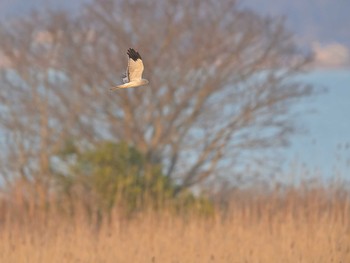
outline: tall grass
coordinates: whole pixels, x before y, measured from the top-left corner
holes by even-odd
[[[109,218],[104,218],[101,224],[97,226],[94,220],[89,219],[83,207],[76,201],[75,214],[68,216],[56,205],[50,204],[49,209],[33,208],[28,205],[21,206],[13,202],[3,201],[1,211],[0,236],[0,262],[16,263],[27,262],[160,262],[294,262],[350,262],[350,205],[348,192],[320,188],[312,190],[291,189],[282,193],[276,190],[268,194],[255,191],[238,192],[232,196],[225,209],[216,211],[212,216],[184,215],[179,214],[175,215],[170,211],[156,212],[142,212],[130,219],[123,217],[115,208]]]

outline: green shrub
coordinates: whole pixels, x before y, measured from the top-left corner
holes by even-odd
[[[196,197],[189,191],[185,191],[178,195],[175,194],[176,190],[176,186],[172,180],[163,174],[161,165],[148,162],[143,154],[133,147],[124,142],[116,143],[107,141],[98,144],[91,149],[83,151],[79,150],[72,142],[68,142],[59,155],[61,165],[65,166],[65,172],[56,172],[55,175],[58,192],[61,196],[72,202],[75,197],[81,200],[89,211],[98,211],[99,214],[108,214],[116,207],[128,214],[147,209],[157,210],[166,209],[178,212],[190,212],[206,214],[207,215],[213,213],[213,207],[210,201],[203,197]]]

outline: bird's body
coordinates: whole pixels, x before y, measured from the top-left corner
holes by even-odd
[[[111,90],[126,88],[138,87],[141,86],[146,85],[150,82],[146,79],[142,79],[142,75],[144,68],[141,56],[138,52],[131,48],[129,48],[127,52],[129,58],[128,59],[128,66],[125,74],[123,75],[122,80],[124,84],[113,87]]]

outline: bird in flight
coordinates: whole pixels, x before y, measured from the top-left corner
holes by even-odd
[[[125,74],[123,74],[122,80],[124,84],[116,86],[111,88],[112,92],[114,90],[125,88],[129,88],[143,86],[148,84],[150,82],[146,79],[142,79],[142,75],[144,68],[144,66],[140,54],[132,48],[129,48],[127,52],[128,57],[128,66]]]

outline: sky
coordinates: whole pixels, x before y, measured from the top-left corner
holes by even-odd
[[[316,69],[308,74],[302,77],[303,81],[314,85],[317,87],[325,87],[326,91],[318,95],[299,104],[298,107],[304,114],[300,117],[299,124],[308,132],[293,137],[291,147],[285,150],[285,160],[288,165],[296,161],[301,165],[306,165],[308,170],[317,171],[318,175],[326,179],[337,177],[341,177],[350,180],[350,80],[350,70],[346,68],[328,69]]]
[[[305,109],[306,113],[300,116],[299,124],[307,133],[293,137],[291,146],[284,153],[284,165],[288,165],[293,163],[304,164],[310,169],[318,171],[323,178],[328,178],[339,176],[350,180],[350,75],[350,0],[342,0],[244,0],[240,1],[242,7],[250,8],[263,15],[278,16],[285,16],[286,24],[295,37],[297,43],[313,51],[315,56],[315,68],[302,79],[318,87],[326,87],[328,91],[309,100],[305,100],[297,106],[301,109]],[[62,0],[58,1],[50,0],[0,0],[0,21],[21,16],[37,8],[48,7],[78,12],[81,3],[90,2],[90,0]]]
[[[285,150],[285,161],[287,166],[297,163],[321,177],[326,179],[340,177],[350,180],[350,46],[350,18],[349,14],[350,4],[349,0],[255,0],[244,0],[244,5],[264,15],[279,16],[284,16],[288,27],[295,35],[296,42],[307,47],[315,53],[315,67],[313,71],[302,78],[307,82],[319,87],[325,87],[327,92],[305,101],[298,106],[306,112],[300,119],[299,124],[308,132],[304,134],[293,137],[291,147]]]

